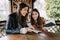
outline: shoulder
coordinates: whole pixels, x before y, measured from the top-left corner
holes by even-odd
[[[45,24],[45,19],[42,17],[40,17],[42,23]]]
[[[18,15],[16,13],[12,13],[8,16],[10,17],[14,17]]]

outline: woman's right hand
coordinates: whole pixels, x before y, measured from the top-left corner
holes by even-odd
[[[34,30],[36,29],[32,26],[31,29]]]

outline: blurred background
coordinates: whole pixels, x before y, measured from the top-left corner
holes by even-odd
[[[6,35],[4,34],[5,32],[6,22],[8,18],[8,15],[16,11],[17,11],[17,5],[15,4],[22,2],[24,2],[30,6],[30,11],[29,12],[34,8],[38,9],[38,10],[40,14],[40,16],[49,21],[51,20],[53,21],[54,20],[54,22],[57,24],[51,27],[45,27],[49,30],[47,31],[50,32],[56,33],[60,32],[60,0],[0,0],[0,36],[4,35],[2,36]],[[53,19],[53,20],[52,20],[52,19]]]

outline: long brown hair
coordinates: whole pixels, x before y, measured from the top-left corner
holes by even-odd
[[[23,17],[23,20],[21,20],[22,18],[21,12],[20,12],[23,8],[28,7],[28,11],[27,12],[29,12],[29,6],[27,4],[23,3],[21,3],[20,5],[19,3],[19,8],[18,19],[19,24],[20,24],[24,26],[26,24],[21,24],[24,22],[26,23],[26,17],[28,13],[26,13],[25,17]]]
[[[37,9],[33,9],[31,15],[31,25],[35,25],[35,22],[33,18],[32,19],[33,11],[36,11],[38,13],[37,24],[40,25],[41,24],[41,20],[40,15]]]

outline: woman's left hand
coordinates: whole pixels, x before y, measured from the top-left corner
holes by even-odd
[[[48,29],[45,27],[43,27],[42,30],[46,31]]]
[[[35,30],[35,28],[33,27],[30,28],[33,30]]]

